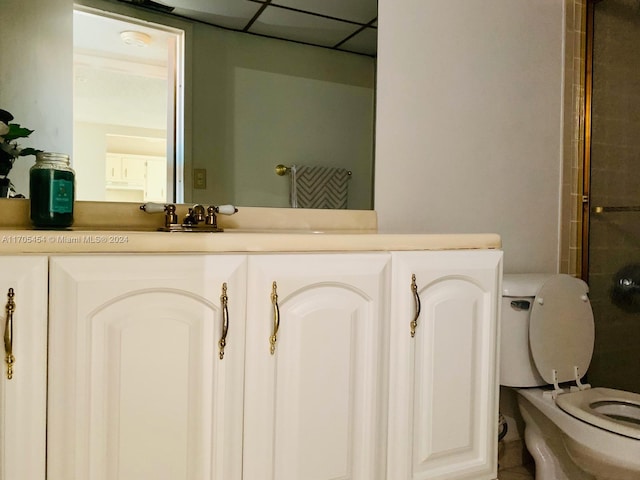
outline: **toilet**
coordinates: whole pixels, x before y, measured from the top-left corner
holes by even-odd
[[[586,283],[569,275],[525,274],[504,274],[502,295],[500,384],[516,390],[519,408],[525,423],[524,441],[536,464],[536,480],[640,480],[640,394],[605,388],[594,388],[582,382],[589,366],[594,348],[595,326]]]

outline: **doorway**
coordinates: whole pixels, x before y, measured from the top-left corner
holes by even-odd
[[[99,10],[76,6],[74,13],[74,139],[73,166],[76,172],[78,199],[91,201],[182,202],[182,179],[175,173],[183,171],[180,145],[182,145],[182,89],[184,46],[184,34],[181,30]]]

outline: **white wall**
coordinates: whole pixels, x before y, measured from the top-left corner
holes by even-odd
[[[14,122],[35,131],[30,137],[19,142],[21,146],[56,152],[72,154],[72,18],[69,13],[73,7],[73,0],[29,0],[28,7],[23,0],[1,0],[0,31],[2,35],[0,42],[0,108],[10,111],[15,117]],[[28,194],[28,170],[35,160],[35,156],[18,158],[9,176],[19,193]]]
[[[375,204],[381,229],[411,232],[497,232],[503,237],[506,272],[557,271],[558,266],[563,58],[563,0],[379,0],[379,17]]]
[[[375,208],[378,212],[381,229],[412,232],[496,232],[502,235],[505,252],[505,271],[556,271],[558,262],[559,198],[560,194],[563,18],[562,0],[379,0],[379,45],[377,103]],[[29,8],[20,0],[4,0],[0,24],[3,37],[0,55],[0,107],[13,112],[18,122],[37,130],[24,145],[55,151],[72,152],[72,127],[72,0],[29,0]],[[216,63],[229,62],[220,51],[196,51],[193,74],[201,79],[217,80]],[[226,99],[218,97],[197,104],[196,118],[204,118]],[[260,53],[241,59],[238,66],[248,68],[261,62]],[[216,150],[193,152],[200,161],[217,156]],[[205,129],[209,144],[216,141]]]

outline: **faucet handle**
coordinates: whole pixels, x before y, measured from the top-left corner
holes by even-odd
[[[232,215],[238,211],[236,207],[232,205],[223,205],[221,206],[209,206],[207,209],[207,214],[205,220],[206,225],[217,228],[217,223],[216,214]]]
[[[140,210],[141,210],[147,213],[162,213],[166,211],[168,205],[164,204],[157,203],[151,202],[149,202],[139,206]]]
[[[205,224],[211,226],[215,228],[217,228],[216,214],[216,207],[210,205],[207,209],[207,214],[205,218]]]
[[[233,205],[227,204],[229,205],[223,205],[215,207],[215,211],[220,214],[227,215],[233,215],[233,214],[238,212],[238,209]]]
[[[140,205],[140,210],[150,214],[155,213],[162,213],[166,212],[165,219],[165,226],[169,227],[178,223],[178,217],[176,213],[176,206],[173,204],[162,204],[151,202]]]

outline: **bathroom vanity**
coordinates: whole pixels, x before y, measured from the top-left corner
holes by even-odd
[[[0,272],[1,302],[16,305],[3,310],[3,326],[11,327],[12,379],[7,379],[7,362],[3,365],[1,386],[1,479],[107,479],[324,480],[495,479],[497,466],[497,322],[503,260],[497,235],[399,235],[324,229],[320,234],[312,222],[301,229],[273,231],[228,228],[219,234],[79,230],[63,232],[0,230],[3,268]]]

